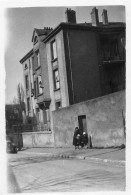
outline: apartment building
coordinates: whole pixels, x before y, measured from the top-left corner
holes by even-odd
[[[125,23],[117,22],[109,22],[108,17],[107,10],[103,10],[102,15],[102,22],[99,22],[98,12],[97,8],[93,8],[91,14],[91,23],[77,23],[76,18],[76,12],[68,8],[65,13],[66,19],[66,23],[61,23],[54,29],[49,28],[39,29],[34,29],[32,40],[33,47],[20,61],[23,67],[24,78],[25,82],[26,100],[26,114],[32,118],[37,127],[38,130],[52,130],[53,126],[52,115],[52,111],[95,98],[118,91],[125,89]]]
[[[103,22],[99,22],[98,14],[98,10],[94,7],[91,13],[92,23],[80,23],[82,24],[76,22],[76,14],[74,10],[68,9],[66,11],[66,15],[67,23],[60,23],[51,33],[47,35],[43,41],[46,45],[47,57],[49,73],[49,77],[51,98],[52,110],[54,110],[59,106],[64,107],[91,99],[108,94],[121,90],[125,88],[125,24],[117,22],[108,22],[107,10],[103,10],[102,17]]]
[[[37,130],[50,130],[49,115],[48,109],[49,109],[50,98],[48,72],[46,57],[45,45],[42,41],[45,36],[53,29],[50,28],[46,28],[42,29],[34,29],[34,31],[32,37],[32,41],[33,49],[28,52],[20,61],[20,63],[22,63],[23,68],[24,80],[26,99],[26,115],[29,116],[32,121],[32,123]]]

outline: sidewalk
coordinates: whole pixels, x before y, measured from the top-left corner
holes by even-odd
[[[26,148],[21,151],[17,152],[22,154],[22,153],[26,154],[30,156],[31,155],[40,155],[56,157],[65,158],[74,158],[83,160],[87,160],[100,161],[106,163],[111,163],[119,165],[125,165],[125,149],[116,148],[98,149],[76,149],[76,150],[73,148]]]

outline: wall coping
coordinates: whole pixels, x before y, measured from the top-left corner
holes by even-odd
[[[90,99],[82,102],[76,103],[72,105],[65,107],[59,108],[58,110],[54,110],[51,112],[55,113],[53,112],[58,112],[64,109],[67,109],[71,107],[75,107],[77,105],[81,105],[79,104],[83,105],[84,103],[93,102],[97,100],[101,100],[105,98],[106,97],[112,97],[118,95],[116,94],[120,94],[125,93],[125,90],[120,90],[120,91],[112,93],[106,95],[100,96],[96,98]]]

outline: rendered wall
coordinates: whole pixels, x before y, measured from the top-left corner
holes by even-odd
[[[30,132],[26,133],[22,133],[23,141],[23,147],[52,147],[54,146],[52,133],[48,132]]]
[[[65,42],[64,41],[65,46],[66,64],[67,68],[68,86],[70,100],[70,104],[78,103],[84,101],[94,98],[99,97],[101,94],[100,79],[99,71],[98,54],[98,50],[97,52],[98,47],[97,38],[97,34],[94,32],[75,30],[69,30],[66,32],[64,32],[64,36]]]
[[[91,136],[92,141],[92,145],[95,147],[101,147],[118,146],[124,143],[124,132],[123,117],[122,112],[126,113],[125,112],[125,91],[120,91],[115,93],[101,97],[91,100],[73,105],[69,107],[57,110],[58,111],[53,111],[53,122],[56,146],[71,146],[72,144],[73,135],[75,127],[78,126],[78,116],[82,115],[86,115],[87,128],[88,136]]]

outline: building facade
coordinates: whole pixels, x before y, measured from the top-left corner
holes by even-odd
[[[53,124],[52,111],[92,99],[102,96],[125,89],[125,24],[118,22],[109,22],[108,19],[107,10],[103,10],[102,15],[102,22],[99,22],[98,12],[97,8],[93,8],[91,14],[92,23],[77,23],[75,10],[67,9],[65,13],[66,17],[66,23],[61,23],[54,29],[49,28],[39,29],[34,29],[32,40],[33,48],[20,61],[23,67],[24,78],[25,82],[26,100],[26,114],[32,118],[32,122],[37,130],[49,131],[53,131]]]
[[[46,45],[47,51],[47,57],[49,73],[49,78],[51,90],[52,104],[53,109],[57,108],[57,101],[59,101],[62,107],[68,106],[74,104],[108,94],[121,90],[125,88],[125,23],[109,23],[108,20],[107,11],[104,9],[102,14],[103,22],[100,24],[98,16],[98,11],[95,7],[91,13],[92,23],[88,23],[76,24],[76,18],[74,10],[67,10],[66,13],[67,23],[62,23],[51,32],[43,41]],[[55,86],[57,82],[58,87]],[[53,57],[55,52],[55,58]]]
[[[42,39],[53,29],[47,28],[43,28],[45,29],[34,29],[33,35],[32,38],[33,49],[21,59],[20,63],[21,62],[23,66],[24,80],[26,99],[26,115],[30,116],[31,121],[34,126],[35,129],[40,131],[43,130],[50,130],[49,107],[50,100],[49,85],[48,73],[46,57],[45,44],[42,43]]]

